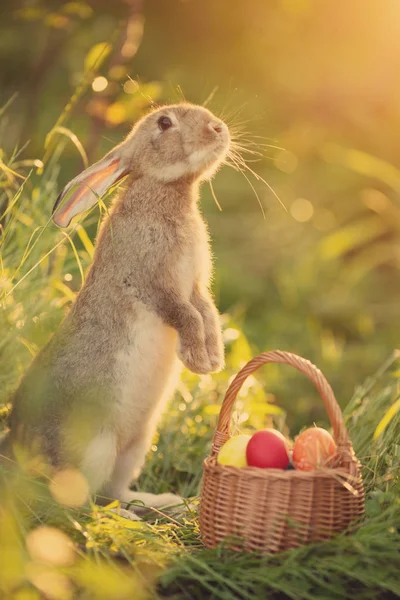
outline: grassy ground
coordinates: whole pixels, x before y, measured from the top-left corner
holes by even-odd
[[[204,598],[390,598],[400,595],[400,508],[399,499],[400,435],[399,386],[394,355],[379,373],[358,389],[346,410],[347,423],[357,454],[362,461],[367,497],[367,517],[354,536],[340,536],[329,543],[307,547],[271,559],[234,553],[223,548],[204,550],[199,534],[196,506],[202,470],[202,460],[207,455],[220,404],[230,378],[253,353],[248,342],[234,321],[226,315],[224,325],[228,367],[221,375],[198,377],[187,372],[160,429],[137,487],[154,492],[174,491],[191,500],[191,505],[173,514],[150,513],[143,522],[130,522],[103,508],[87,503],[77,510],[56,502],[52,485],[44,471],[42,478],[31,477],[43,467],[22,456],[20,472],[2,467],[0,521],[0,597],[24,600],[46,597],[59,599]],[[42,161],[21,162],[17,149],[12,156],[1,155],[1,183],[3,192],[1,242],[0,384],[3,406],[1,414],[4,424],[8,413],[7,396],[33,356],[55,328],[72,301],[93,253],[93,240],[98,216],[89,216],[83,225],[75,225],[66,235],[48,223],[52,202],[57,195],[60,158],[64,144],[75,140],[65,129],[56,144],[47,149]],[[274,420],[281,427],[285,427],[285,415],[265,389],[263,375],[252,378],[239,398],[234,415],[234,429],[260,428]],[[279,381],[284,387],[286,369],[270,365],[267,373],[269,386]]]
[[[373,435],[383,416],[399,395],[392,359],[385,372],[367,382],[357,392],[346,412],[347,423],[356,451],[362,462],[367,498],[367,517],[353,536],[342,535],[328,543],[306,547],[270,558],[235,553],[223,548],[208,551],[201,545],[196,509],[192,507],[173,515],[149,514],[144,522],[130,522],[103,508],[87,505],[79,510],[62,508],[51,499],[46,482],[33,482],[29,477],[30,465],[26,464],[24,473],[8,477],[2,493],[3,503],[0,515],[0,588],[4,598],[41,598],[37,589],[50,592],[49,597],[60,598],[239,598],[394,598],[400,595],[400,488],[398,478],[400,463],[399,445],[400,423],[399,412],[388,422],[377,439],[373,441]],[[204,400],[221,391],[205,378],[182,397],[177,397],[166,417],[138,485],[142,489],[156,491],[175,490],[196,502],[201,474],[201,463],[208,450],[215,418]],[[74,543],[74,553],[69,552],[70,540]]]

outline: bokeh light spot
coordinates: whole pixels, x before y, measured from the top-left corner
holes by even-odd
[[[70,19],[67,16],[54,13],[51,13],[47,15],[45,19],[45,23],[50,27],[52,27],[56,29],[67,29],[70,23]]]
[[[108,80],[103,76],[99,76],[94,79],[92,83],[92,87],[93,91],[98,92],[104,91],[107,87],[108,83]]]
[[[365,205],[371,210],[377,213],[381,213],[385,211],[390,205],[390,200],[385,194],[378,190],[374,189],[366,189],[362,191],[362,200]]]
[[[54,570],[52,568],[40,566],[34,563],[28,565],[27,572],[27,576],[31,583],[40,591],[44,598],[51,600],[72,600],[72,586],[67,576]]]
[[[87,499],[89,494],[89,490],[87,481],[83,475],[79,471],[72,469],[66,469],[55,474],[49,486],[53,498],[60,504],[70,507],[79,507],[83,505]]]
[[[44,526],[40,526],[32,531],[27,535],[26,542],[27,549],[32,559],[38,562],[49,565],[58,566],[64,566],[71,565],[74,561],[74,550],[72,542],[67,535],[54,527]]]
[[[290,208],[290,213],[294,219],[300,222],[305,222],[309,221],[312,217],[314,213],[314,209],[312,204],[309,200],[302,198],[297,198],[292,204]]]
[[[134,41],[128,41],[123,47],[121,51],[121,55],[125,58],[129,58],[133,56],[136,53],[138,46]]]
[[[240,331],[236,329],[232,328],[226,328],[223,333],[224,339],[226,342],[230,342],[234,341],[238,339],[240,335]]]
[[[109,73],[109,77],[114,80],[119,80],[125,77],[126,73],[126,69],[124,65],[115,65],[110,68]]]
[[[106,112],[106,117],[108,125],[118,125],[122,123],[126,120],[126,110],[124,106],[119,102],[115,102],[109,106]]]
[[[93,14],[93,9],[87,4],[76,1],[68,2],[62,8],[63,12],[69,14],[73,15],[77,15],[82,18],[88,18]]]
[[[137,81],[130,79],[128,79],[124,84],[123,88],[125,93],[132,94],[133,94],[138,91],[139,87],[139,85]]]
[[[287,173],[291,173],[295,171],[298,166],[298,159],[294,153],[286,150],[282,150],[278,152],[274,159],[274,165],[281,171]]]

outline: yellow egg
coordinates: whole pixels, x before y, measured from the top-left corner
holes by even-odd
[[[246,451],[247,445],[251,437],[250,435],[239,435],[231,438],[224,444],[220,450],[217,458],[217,462],[222,465],[226,465],[240,467],[247,467]]]

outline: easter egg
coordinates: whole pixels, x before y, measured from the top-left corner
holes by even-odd
[[[299,435],[295,441],[293,449],[293,463],[296,469],[307,471],[315,469],[319,467],[325,467],[329,466],[336,452],[336,444],[329,432],[322,428],[318,427],[313,427],[306,430]]]
[[[247,446],[246,454],[248,466],[267,468],[286,469],[289,464],[289,460],[288,443],[284,436],[279,432],[273,429],[267,429],[256,432],[251,438]]]
[[[227,465],[239,467],[247,467],[246,452],[247,445],[251,437],[250,435],[239,435],[232,437],[223,445],[218,454],[217,458],[217,462],[222,465]]]

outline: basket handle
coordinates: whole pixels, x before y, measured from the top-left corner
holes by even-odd
[[[333,433],[339,453],[349,454],[351,445],[347,430],[344,423],[342,413],[329,383],[319,369],[309,361],[292,353],[277,350],[263,353],[248,362],[236,376],[229,386],[223,401],[217,425],[213,438],[212,447],[212,456],[216,456],[222,446],[230,436],[230,422],[233,405],[238,393],[247,377],[261,366],[268,363],[278,363],[292,366],[309,377],[320,394],[333,429]]]

